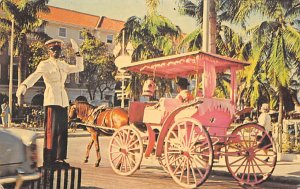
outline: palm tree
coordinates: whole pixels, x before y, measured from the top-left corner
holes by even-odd
[[[49,8],[45,5],[48,3],[48,0],[44,0],[26,1],[28,0],[20,1],[2,0],[0,3],[0,8],[5,12],[5,17],[0,19],[0,51],[8,47],[9,41],[10,32],[12,24],[12,18],[15,24],[14,37],[14,55],[19,57],[18,70],[18,86],[22,81],[22,70],[25,70],[26,75],[26,66],[29,46],[28,43],[30,37],[40,40],[45,40],[50,38],[43,32],[36,31],[37,29],[44,26],[47,23],[38,18],[37,13],[40,12],[49,12]]]
[[[125,31],[125,45],[130,41],[133,45],[134,49],[132,56],[132,61],[137,61],[169,55],[174,53],[176,49],[174,47],[174,40],[180,36],[181,32],[179,27],[174,25],[170,20],[163,16],[157,14],[156,9],[157,5],[156,0],[152,5],[149,0],[147,5],[151,5],[148,10],[148,14],[144,18],[140,18],[135,16],[130,17],[126,22],[124,27],[117,38],[119,42],[122,40],[122,32]],[[132,81],[129,86],[133,98],[137,99],[140,94],[141,90],[141,83],[136,83],[143,81],[148,78],[145,76],[141,76],[137,74],[132,74]],[[162,83],[160,83],[161,79],[155,78],[156,82],[160,85],[164,86],[164,83],[171,83],[166,81]],[[166,90],[170,88],[169,87],[163,87],[158,89]],[[159,94],[164,94],[166,91],[160,91]],[[152,76],[155,77],[155,74]]]
[[[278,120],[281,124],[283,116],[284,94],[289,88],[289,84],[291,77],[290,69],[294,67],[299,67],[300,57],[300,42],[299,44],[300,37],[299,28],[295,27],[298,22],[297,18],[300,14],[300,6],[299,1],[294,0],[280,1],[281,0],[248,1],[226,0],[226,5],[228,10],[226,13],[232,22],[239,23],[243,26],[245,26],[246,18],[254,12],[258,12],[263,16],[262,23],[252,27],[247,31],[250,37],[250,41],[252,46],[253,56],[258,57],[256,61],[252,62],[252,66],[257,70],[263,67],[265,76],[264,80],[268,80],[271,87],[276,91],[278,91],[279,111],[279,116]],[[234,6],[234,3],[238,3],[238,6]]]

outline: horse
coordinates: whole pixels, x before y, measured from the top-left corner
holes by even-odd
[[[129,120],[127,111],[121,108],[111,108],[95,107],[87,102],[83,101],[75,101],[75,103],[69,107],[68,114],[69,121],[73,119],[80,119],[84,123],[88,125],[92,125],[105,127],[117,129],[123,126],[128,125]],[[88,127],[87,125],[86,129],[91,135],[91,139],[87,147],[84,163],[88,162],[90,150],[94,142],[97,156],[97,160],[94,166],[97,167],[99,166],[101,159],[98,136],[101,132],[105,132],[105,128],[100,130],[94,127]]]

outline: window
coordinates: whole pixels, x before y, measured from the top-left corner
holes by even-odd
[[[71,75],[69,74],[68,74],[66,79],[66,83],[70,83],[71,79],[70,80]]]
[[[65,28],[59,28],[59,36],[62,37],[66,37],[67,33],[67,29]]]
[[[82,40],[84,39],[82,34],[84,33],[81,31],[79,33],[79,39]]]
[[[113,43],[113,36],[114,35],[111,34],[107,35],[107,41],[106,42],[110,44]]]
[[[76,73],[75,74],[75,82],[76,84],[80,84],[80,73],[78,72]]]
[[[13,80],[16,81],[18,80],[18,63],[13,63]],[[8,78],[10,78],[10,67],[9,65],[8,72]]]

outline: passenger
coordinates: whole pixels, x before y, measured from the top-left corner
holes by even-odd
[[[178,94],[175,98],[180,100],[180,101],[184,103],[185,102],[189,102],[194,99],[194,98],[188,89],[189,83],[187,79],[185,78],[179,78],[176,84],[177,84],[177,88]]]

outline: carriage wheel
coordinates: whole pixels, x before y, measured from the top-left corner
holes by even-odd
[[[184,118],[176,122],[175,122],[169,130],[165,139],[164,149],[166,165],[169,172],[175,181],[177,183],[183,187],[190,188],[194,188],[199,186],[205,182],[209,175],[211,171],[213,163],[213,149],[210,137],[206,129],[197,120],[190,118]]]
[[[162,156],[158,158],[158,161],[161,166],[166,173],[170,173],[168,171],[168,169],[166,165],[165,155],[163,154],[160,155]]]
[[[111,166],[115,173],[119,174],[120,175],[130,175],[134,173],[139,167],[141,163],[143,155],[143,145],[141,137],[137,130],[133,127],[129,126],[126,126],[122,127],[114,133],[110,142],[109,149],[109,159]]]
[[[271,175],[275,167],[277,160],[277,154],[274,142],[272,138],[266,130],[261,126],[257,124],[253,124],[249,124],[243,125],[236,128],[228,139],[225,148],[225,157],[226,165],[229,171],[232,175],[239,183],[253,186],[257,184],[261,183],[268,179]],[[265,138],[263,143],[263,138]]]

